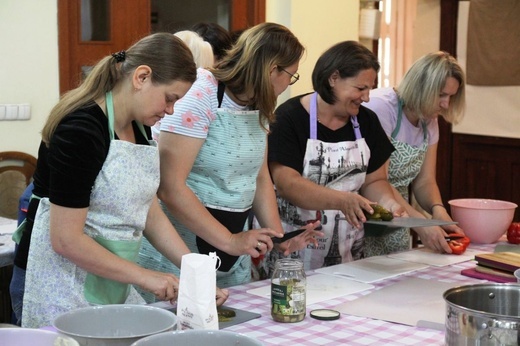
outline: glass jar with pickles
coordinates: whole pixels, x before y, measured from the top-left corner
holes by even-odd
[[[303,267],[303,262],[298,259],[285,258],[283,259],[278,259],[275,264],[275,268],[271,280],[271,314],[274,321],[288,323],[301,321],[305,318],[306,312],[306,276]]]

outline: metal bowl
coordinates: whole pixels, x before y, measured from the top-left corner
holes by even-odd
[[[15,328],[0,328],[0,345],[33,346],[79,346],[78,342],[71,337],[58,333],[46,330],[14,327]]]
[[[176,329],[177,317],[171,312],[160,308],[143,305],[117,304],[115,305],[105,305],[95,306],[73,310],[63,314],[56,318],[53,325],[60,332],[70,336],[77,340],[81,345],[128,346],[140,339],[155,334]]]
[[[219,330],[183,330],[181,331],[167,332],[147,337],[137,341],[131,346],[147,346],[198,345],[225,346],[233,345],[248,346],[259,346],[264,345],[259,341],[243,334]]]

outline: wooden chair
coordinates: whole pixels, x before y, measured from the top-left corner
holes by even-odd
[[[17,219],[19,199],[27,186],[31,183],[34,172],[36,168],[36,158],[30,154],[14,151],[8,151],[6,152],[0,152],[0,216],[13,219]]]

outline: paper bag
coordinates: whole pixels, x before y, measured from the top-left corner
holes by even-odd
[[[198,254],[195,253],[187,254],[182,257],[177,308],[178,330],[195,329],[219,330],[216,302],[216,273],[218,258],[214,251],[208,255]]]

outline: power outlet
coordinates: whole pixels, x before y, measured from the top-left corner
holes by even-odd
[[[17,119],[20,120],[29,120],[31,115],[31,109],[30,104],[19,104],[18,107],[18,115]]]

